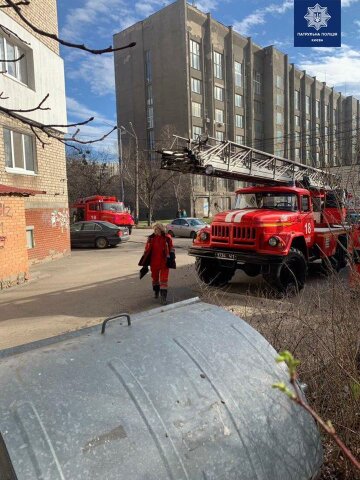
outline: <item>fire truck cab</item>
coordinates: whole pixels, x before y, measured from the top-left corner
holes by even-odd
[[[134,224],[134,220],[130,213],[126,211],[123,202],[119,202],[115,196],[102,196],[97,195],[78,199],[72,208],[72,217],[74,221],[93,220],[100,220],[109,222],[119,226],[128,227],[130,235]]]

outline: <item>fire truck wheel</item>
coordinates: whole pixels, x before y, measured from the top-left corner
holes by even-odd
[[[306,278],[307,264],[304,256],[302,252],[295,248],[291,248],[288,254],[280,265],[271,266],[270,272],[264,275],[264,279],[274,288],[280,292],[287,294],[287,293],[292,294],[296,293],[301,290],[304,286]]]
[[[96,248],[101,249],[103,249],[107,247],[108,246],[108,242],[106,238],[104,237],[98,237],[95,242],[95,244]]]
[[[198,275],[201,281],[210,286],[223,286],[227,284],[232,278],[235,272],[235,268],[221,268],[217,261],[201,258],[197,258],[195,263],[195,267]]]
[[[255,277],[261,273],[261,270],[260,265],[248,264],[244,264],[243,269],[243,270],[245,273],[247,275],[251,277]]]

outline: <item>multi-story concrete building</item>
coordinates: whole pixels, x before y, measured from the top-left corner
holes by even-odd
[[[42,134],[40,135],[47,144],[43,147],[32,129],[21,121],[0,112],[0,289],[15,283],[19,283],[27,278],[29,263],[56,257],[70,251],[65,152],[63,144]],[[59,46],[56,41],[35,33],[32,29],[23,23],[11,8],[1,8],[0,13],[0,86],[1,93],[0,105],[9,109],[21,110],[17,114],[43,125],[66,125],[66,112],[63,62],[59,55]],[[22,7],[22,11],[28,20],[42,30],[57,33],[58,29],[56,0],[34,0],[28,5]],[[49,110],[36,108],[48,93],[49,97],[43,107],[49,107]],[[0,0],[0,5],[4,5],[6,1]]]
[[[169,125],[175,128],[179,135],[189,138],[205,132],[220,141],[227,139],[314,166],[325,167],[348,166],[360,163],[359,140],[360,105],[357,99],[344,96],[290,63],[287,55],[270,46],[262,48],[254,44],[250,37],[246,38],[183,0],[179,0],[114,36],[114,47],[135,41],[137,45],[131,50],[116,52],[115,58],[118,125],[131,121],[136,128],[140,148],[151,149],[164,126]],[[224,180],[212,181],[204,177],[194,180],[194,201],[190,208],[198,214],[208,211],[208,205],[217,203],[220,208],[228,208],[231,202],[234,183]]]

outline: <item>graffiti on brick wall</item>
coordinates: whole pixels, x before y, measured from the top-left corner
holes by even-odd
[[[0,222],[0,249],[5,247],[6,237],[4,234],[4,223],[2,222]]]
[[[53,228],[57,227],[63,229],[61,230],[68,229],[69,227],[69,212],[66,208],[61,210],[53,210],[51,213],[51,225]]]
[[[12,217],[12,211],[10,206],[5,204],[4,202],[0,202],[0,217]]]

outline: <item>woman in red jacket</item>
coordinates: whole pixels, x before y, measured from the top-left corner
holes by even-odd
[[[169,268],[176,268],[175,259],[175,252],[171,236],[167,234],[164,225],[160,223],[156,223],[153,227],[154,233],[149,236],[146,244],[144,254],[141,260],[141,264],[146,266],[150,265],[151,271],[153,290],[156,298],[158,298],[160,293],[161,304],[166,305],[168,285]]]

